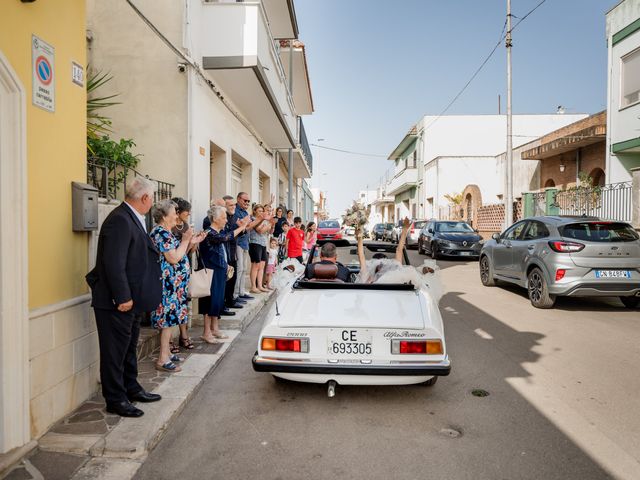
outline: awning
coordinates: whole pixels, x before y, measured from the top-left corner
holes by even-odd
[[[521,159],[526,160],[541,160],[583,147],[597,143],[606,141],[606,125],[596,125],[571,133],[522,152]]]

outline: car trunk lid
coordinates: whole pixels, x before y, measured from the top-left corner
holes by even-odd
[[[630,225],[620,222],[592,222],[580,222],[559,228],[564,240],[581,244],[585,247],[579,251],[570,253],[570,257],[576,266],[590,268],[625,269],[633,269],[640,268],[640,241],[636,232]]]
[[[286,296],[285,302],[279,307],[280,315],[278,321],[279,327],[338,327],[423,329],[424,325],[422,307],[419,295],[414,291],[398,291],[388,292],[360,290],[300,290]]]

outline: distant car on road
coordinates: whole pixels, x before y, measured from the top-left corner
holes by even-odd
[[[371,238],[376,241],[381,240],[382,240],[384,231],[385,229],[385,224],[383,223],[379,223],[374,225],[371,231]]]
[[[418,236],[418,250],[420,254],[429,253],[434,260],[444,256],[471,258],[478,258],[483,244],[482,238],[468,223],[461,221],[449,221],[429,220],[424,225]]]
[[[557,296],[617,296],[627,308],[636,308],[640,302],[640,237],[631,225],[623,222],[602,220],[596,217],[577,217],[543,216],[524,219],[516,223],[501,234],[497,233],[483,246],[480,257],[480,277],[484,286],[494,286],[498,280],[515,284],[527,288],[530,301],[536,308],[552,308]]]
[[[382,240],[387,241],[391,241],[394,224],[392,223],[387,223],[385,224],[384,225],[384,229],[382,235]]]
[[[406,244],[407,247],[417,247],[419,235],[422,228],[426,225],[427,221],[425,220],[413,220],[410,227],[409,231],[407,235]],[[391,238],[392,243],[398,243],[402,230],[402,224],[393,227]]]
[[[317,240],[337,240],[342,239],[342,232],[340,224],[337,220],[327,220],[319,222],[317,230]]]

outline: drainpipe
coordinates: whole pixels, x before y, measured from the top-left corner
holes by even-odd
[[[288,154],[288,208],[295,211],[293,203],[293,149],[289,147]],[[292,40],[289,40],[289,94],[292,95],[293,81],[293,44]]]

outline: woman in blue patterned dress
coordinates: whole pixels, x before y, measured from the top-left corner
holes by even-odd
[[[170,200],[165,200],[155,204],[152,213],[156,226],[152,229],[150,236],[159,250],[163,284],[163,297],[161,303],[151,316],[151,322],[153,327],[161,330],[160,339],[160,352],[156,366],[157,370],[169,372],[177,372],[182,369],[173,362],[180,362],[181,358],[171,353],[170,346],[172,335],[172,327],[184,324],[188,321],[188,294],[187,290],[190,273],[190,266],[187,253],[191,246],[200,242],[205,238],[204,232],[194,236],[193,229],[189,228],[183,232],[181,242],[171,233],[178,220],[175,203]]]

